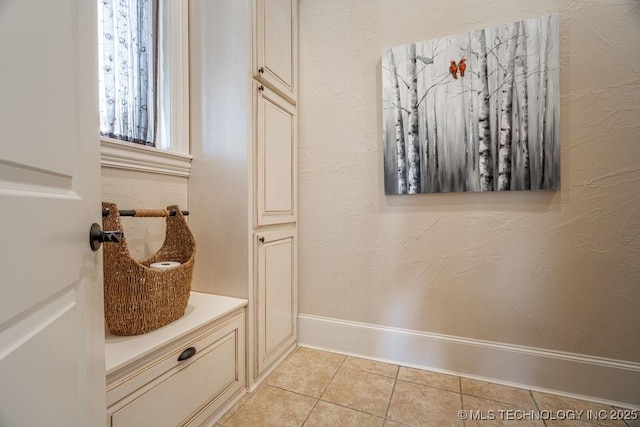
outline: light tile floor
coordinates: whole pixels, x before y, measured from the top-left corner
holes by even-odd
[[[301,347],[299,347],[283,361],[255,392],[246,395],[220,419],[218,426],[231,427],[244,426],[251,427],[272,426],[276,427],[297,426],[361,427],[374,426],[500,426],[504,425],[525,426],[581,427],[598,426],[640,427],[640,420],[611,420],[617,409],[610,406],[449,375],[442,374]],[[551,419],[530,419],[537,415]],[[622,410],[619,415],[629,415]]]

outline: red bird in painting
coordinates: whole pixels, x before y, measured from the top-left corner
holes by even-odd
[[[466,59],[464,58],[462,58],[459,63],[458,65],[458,69],[460,73],[460,77],[464,77],[466,68]]]
[[[458,79],[457,74],[458,68],[456,64],[456,61],[450,61],[451,65],[450,64],[449,70],[454,79]]]

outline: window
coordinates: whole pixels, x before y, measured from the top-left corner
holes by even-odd
[[[191,158],[188,153],[188,73],[187,0],[98,0],[98,16],[100,132],[102,141],[102,166],[188,176]]]
[[[155,147],[157,87],[157,48],[158,0],[100,0],[98,11],[99,15],[99,80],[100,132],[101,136]]]

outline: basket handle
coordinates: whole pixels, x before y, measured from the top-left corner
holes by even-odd
[[[174,216],[177,214],[176,211],[170,211],[162,209],[153,210],[149,209],[137,209],[133,210],[118,210],[119,216],[134,217],[161,217]],[[109,209],[105,209],[101,212],[103,217],[107,217],[109,214]],[[189,215],[189,211],[180,211],[184,217]]]

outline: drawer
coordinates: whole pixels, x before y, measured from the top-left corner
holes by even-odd
[[[132,366],[115,373],[107,378],[107,406],[111,406],[152,381],[176,373],[172,371],[183,369],[199,360],[198,359],[204,356],[204,350],[230,332],[238,328],[238,322],[242,323],[245,319],[242,312],[221,321],[216,326],[205,331],[188,336],[146,357]],[[189,359],[182,361],[178,361],[179,355],[188,347],[193,347],[197,350],[195,355]]]
[[[127,371],[114,373],[108,385],[108,425],[112,427],[165,426],[199,425],[210,418],[221,406],[244,389],[245,383],[245,335],[244,330],[245,312],[243,310],[217,323],[206,332],[197,333],[179,344],[166,347],[161,354],[156,353],[141,361]],[[197,353],[189,359],[179,362],[178,357],[187,347],[196,347]]]
[[[129,427],[146,425],[159,427],[163,426],[172,427],[184,424],[196,410],[201,409],[232,386],[238,382],[237,357],[238,337],[234,330],[209,348],[205,355],[188,367],[183,369],[140,396],[113,414],[111,419],[113,427]]]

